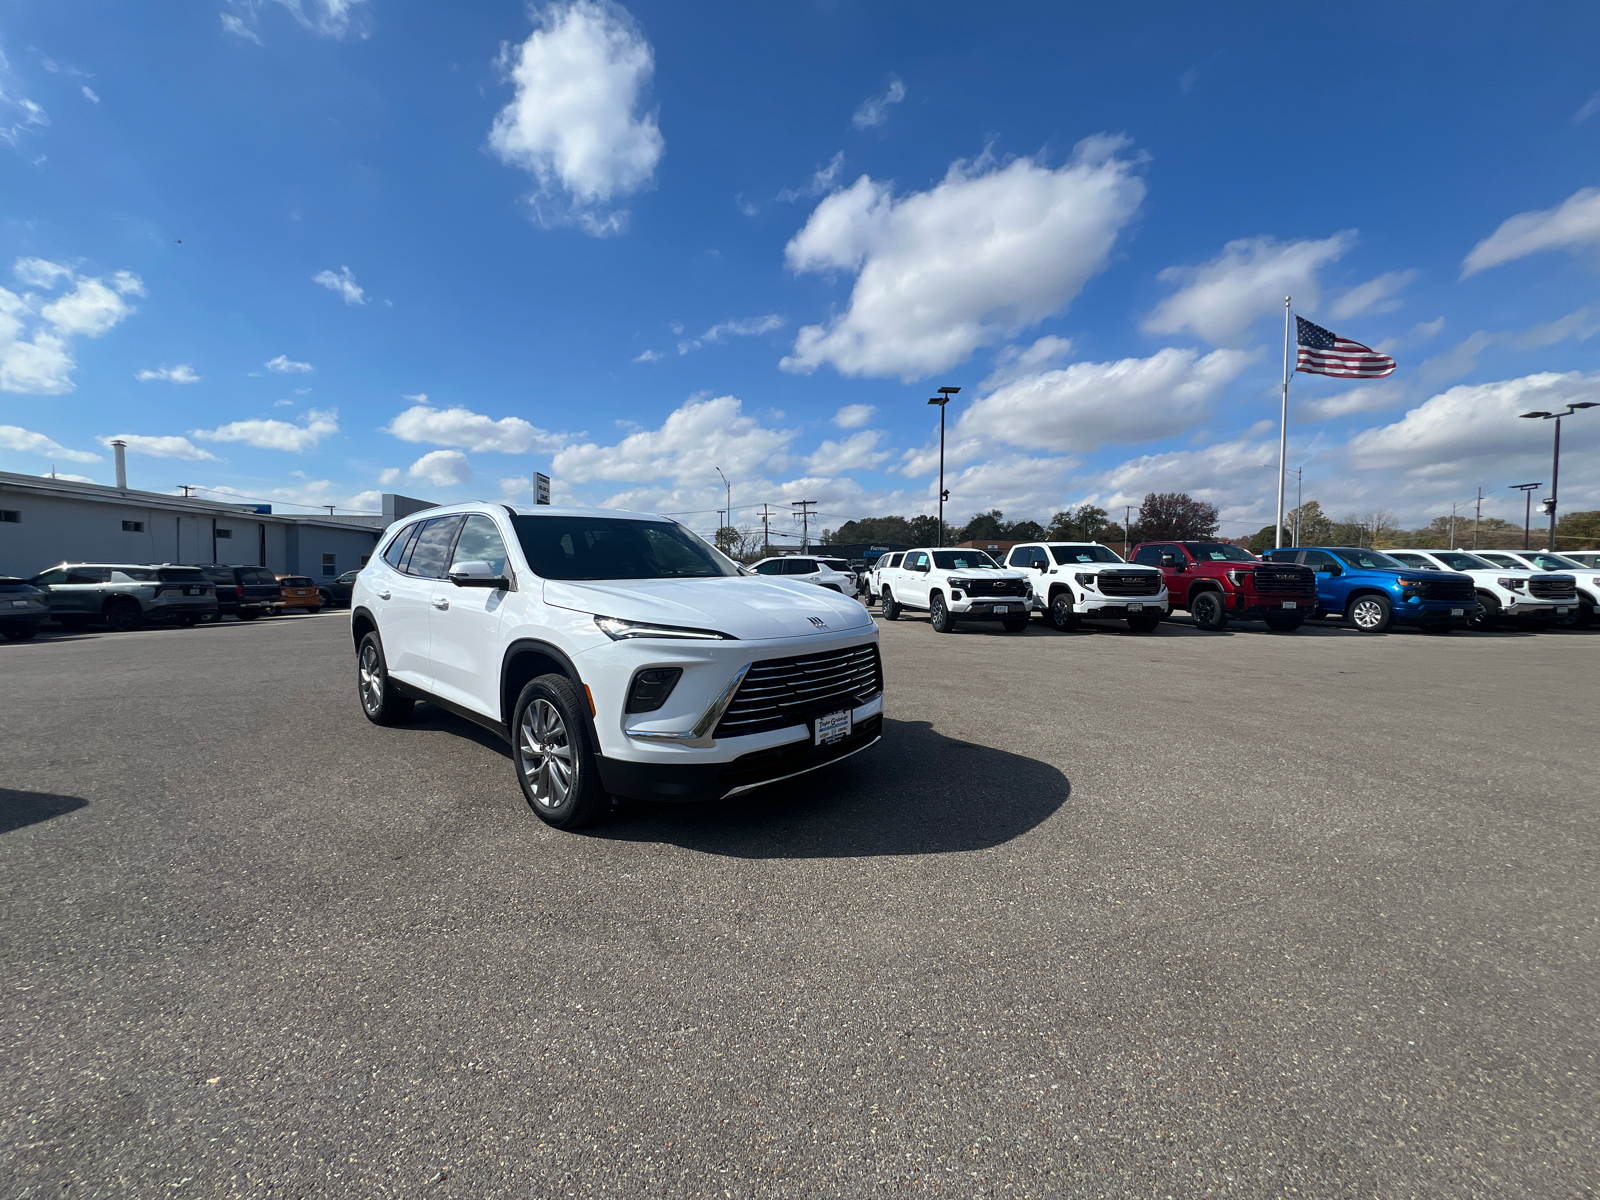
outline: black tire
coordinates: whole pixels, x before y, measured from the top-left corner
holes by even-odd
[[[1074,599],[1070,592],[1064,589],[1052,596],[1047,613],[1047,618],[1052,628],[1058,632],[1071,632],[1079,627],[1080,619],[1074,608]]]
[[[1030,619],[1027,615],[1019,618],[1008,618],[1003,621],[1003,627],[1006,632],[1013,633],[1017,633],[1025,631],[1028,627],[1030,623]]]
[[[312,606],[305,610],[308,614],[313,615],[319,614],[321,610],[321,606]]]
[[[358,699],[367,718],[375,724],[386,726],[401,724],[409,719],[415,707],[415,701],[399,693],[393,686],[387,673],[386,660],[381,642],[376,632],[370,632],[363,638],[358,651]]]
[[[899,620],[903,610],[901,605],[893,598],[892,594],[888,589],[884,589],[881,594],[880,599],[884,620],[893,621]]]
[[[524,687],[513,710],[513,763],[528,807],[550,826],[568,831],[591,822],[609,812],[611,801],[601,784],[586,714],[587,705],[569,679],[561,675],[549,674],[537,677]]]
[[[104,609],[104,615],[110,629],[115,632],[127,632],[139,629],[143,623],[143,611],[135,600],[123,598],[116,598],[107,602]]]
[[[247,611],[241,610],[236,615],[240,621],[253,621],[258,619],[261,615],[260,610],[251,610]]]
[[[186,614],[178,617],[177,624],[183,628],[191,628],[198,624],[201,618],[198,614]]]
[[[89,623],[88,616],[74,615],[72,616],[58,616],[56,619],[63,628],[69,631],[80,631],[86,628]]]
[[[1279,611],[1266,614],[1264,618],[1266,624],[1271,631],[1285,633],[1294,631],[1300,628],[1304,621],[1304,615],[1297,612],[1292,613]]]
[[[954,616],[950,613],[946,602],[942,594],[935,592],[932,596],[930,602],[930,622],[935,632],[943,634],[955,633],[956,623]]]
[[[1502,618],[1502,608],[1497,598],[1491,595],[1481,593],[1476,597],[1479,607],[1477,613],[1468,620],[1468,627],[1477,631],[1489,631],[1495,629]]]
[[[319,594],[321,601],[321,607],[325,607],[330,608],[334,607],[334,596],[328,591],[319,589]]]
[[[1454,627],[1447,624],[1439,623],[1420,626],[1421,630],[1425,635],[1440,636],[1447,635]]]
[[[1346,621],[1354,629],[1363,634],[1374,635],[1386,632],[1392,621],[1392,605],[1386,597],[1376,593],[1362,593],[1347,604]]]
[[[24,641],[32,639],[38,631],[38,625],[31,624],[24,626],[9,626],[0,631],[6,640],[13,641]]]
[[[1199,628],[1211,630],[1221,630],[1227,625],[1228,615],[1222,594],[1214,590],[1205,590],[1196,594],[1192,599],[1189,606],[1190,612],[1195,624]]]
[[[1146,615],[1142,614],[1138,616],[1130,616],[1125,619],[1130,631],[1141,634],[1147,634],[1155,632],[1159,627],[1162,619],[1160,615]]]

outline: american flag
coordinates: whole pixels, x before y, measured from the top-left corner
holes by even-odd
[[[1343,338],[1297,315],[1297,343],[1298,349],[1296,371],[1337,377],[1376,378],[1388,376],[1397,369],[1396,360],[1364,345]]]

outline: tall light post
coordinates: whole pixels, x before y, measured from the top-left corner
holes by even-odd
[[[731,485],[721,471],[719,466],[714,468],[725,485],[727,497],[727,505],[725,527],[731,527],[732,521]],[[724,547],[725,552],[731,556],[731,547]]]
[[[928,399],[928,404],[938,406],[940,410],[940,449],[939,472],[938,523],[936,535],[936,546],[942,547],[942,538],[944,529],[943,510],[948,494],[944,484],[945,432],[945,409],[952,396],[960,392],[960,387],[946,386],[938,389],[940,396]]]
[[[1555,421],[1551,492],[1545,503],[1550,518],[1549,527],[1549,552],[1557,552],[1556,535],[1561,421],[1564,417],[1572,415],[1578,410],[1594,408],[1600,405],[1595,402],[1578,402],[1569,404],[1564,412],[1533,411],[1519,415],[1525,419],[1549,419]]]
[[[1509,485],[1511,490],[1522,490],[1525,494],[1525,510],[1524,551],[1528,550],[1530,546],[1531,514],[1531,496],[1532,492],[1542,486],[1542,482],[1536,482],[1517,485]]]

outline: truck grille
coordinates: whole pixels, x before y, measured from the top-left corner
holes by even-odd
[[[1463,577],[1452,579],[1429,579],[1424,581],[1420,590],[1421,596],[1426,600],[1466,604],[1476,604],[1476,593],[1474,581],[1469,577]]]
[[[1254,590],[1261,594],[1310,594],[1315,592],[1315,575],[1310,569],[1301,567],[1257,567],[1254,572]]]
[[[1101,571],[1098,576],[1099,591],[1104,595],[1120,597],[1154,595],[1159,594],[1163,584],[1163,576],[1156,572]]]
[[[752,665],[713,736],[740,736],[803,724],[811,717],[837,708],[857,706],[884,690],[877,644],[871,643],[813,655],[761,661]]]
[[[1537,575],[1530,578],[1529,585],[1530,596],[1548,600],[1576,600],[1576,577],[1564,575]]]
[[[959,589],[969,596],[1025,596],[1029,590],[1025,580],[993,579],[979,579],[977,580],[951,580],[952,590]]]

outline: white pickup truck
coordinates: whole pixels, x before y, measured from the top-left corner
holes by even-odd
[[[1064,633],[1076,628],[1082,617],[1122,619],[1134,633],[1152,633],[1169,611],[1170,600],[1164,572],[1160,568],[1127,564],[1114,550],[1095,542],[1045,542],[1018,544],[1009,552],[1008,565],[1026,571],[1031,583],[1031,608],[1043,612],[1053,628]]]
[[[883,614],[886,620],[897,620],[903,610],[928,611],[933,629],[940,633],[954,633],[960,621],[999,620],[1007,632],[1024,632],[1029,622],[1029,580],[1024,572],[1004,569],[983,551],[963,548],[919,548],[905,552],[899,566],[880,571],[879,590]]]
[[[1569,574],[1556,574],[1497,564],[1478,554],[1460,550],[1432,549],[1404,549],[1384,551],[1406,565],[1431,570],[1452,571],[1473,577],[1480,610],[1470,623],[1473,629],[1489,630],[1507,621],[1534,628],[1546,628],[1557,622],[1572,622],[1577,619],[1579,608],[1575,579]]]

